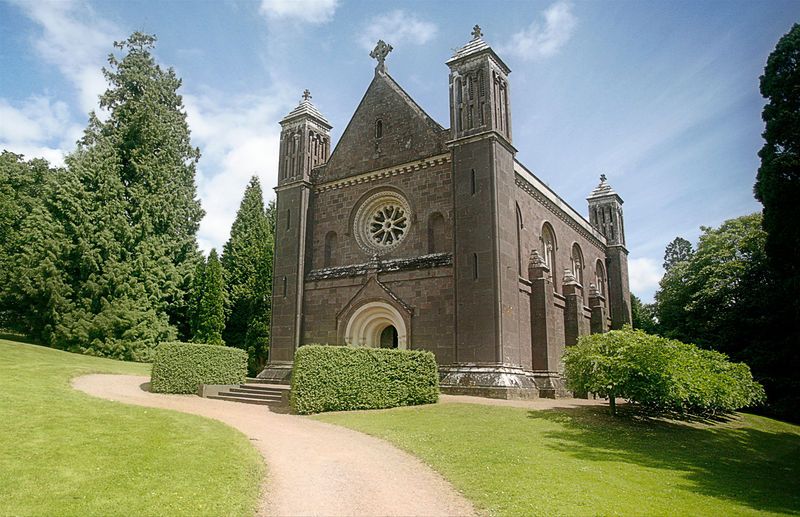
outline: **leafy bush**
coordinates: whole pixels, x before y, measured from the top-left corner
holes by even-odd
[[[764,388],[753,380],[749,367],[742,363],[731,363],[724,354],[627,328],[624,330],[582,337],[576,346],[570,347],[564,357],[567,386],[577,393],[591,392],[610,399],[612,414],[615,410],[614,397],[621,397],[653,411],[707,414],[730,411],[764,402]]]
[[[299,348],[295,355],[292,377],[291,404],[294,411],[301,414],[331,411],[386,408],[400,406],[434,403],[439,399],[438,370],[434,356],[431,352],[333,346],[307,345]]]
[[[215,345],[172,342],[159,345],[155,354],[151,377],[151,391],[162,393],[196,393],[200,384],[239,384],[245,382],[248,357],[244,350]]]

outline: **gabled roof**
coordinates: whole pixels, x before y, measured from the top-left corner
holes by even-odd
[[[384,69],[377,68],[370,84],[338,141],[328,161],[324,176],[325,181],[353,176],[367,171],[380,169],[399,163],[406,163],[445,152],[446,131],[411,98],[408,94]],[[382,120],[383,138],[376,137],[375,126],[378,120]]]

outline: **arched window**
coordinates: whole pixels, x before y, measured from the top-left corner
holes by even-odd
[[[596,263],[595,274],[595,284],[598,292],[601,296],[606,297],[606,292],[607,278],[605,268],[601,260],[598,259]]]
[[[572,247],[571,257],[572,267],[572,271],[575,277],[579,284],[584,285],[584,279],[583,275],[584,263],[583,255],[579,245],[575,242]]]
[[[337,250],[338,238],[336,232],[330,231],[325,235],[324,252],[324,262],[323,267],[332,267],[337,265]]]
[[[554,288],[556,291],[559,283],[556,281],[558,273],[556,266],[556,253],[557,245],[555,235],[552,226],[548,223],[544,223],[541,236],[542,248],[542,256],[546,264],[550,271],[551,278],[553,281]]]
[[[382,138],[383,134],[383,128],[382,119],[381,121],[380,119],[376,121],[376,125],[375,134],[377,139],[378,139]]]
[[[522,244],[521,239],[522,230],[524,226],[521,209],[517,203],[516,208],[517,223],[516,227],[517,249],[518,269],[518,273],[520,277],[524,276],[523,267],[524,261]]]
[[[428,219],[428,254],[446,252],[445,222],[443,215],[438,212],[433,212]]]

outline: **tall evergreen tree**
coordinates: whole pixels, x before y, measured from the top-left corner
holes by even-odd
[[[22,156],[4,150],[0,155],[0,327],[23,332],[30,332],[28,325],[24,323],[29,314],[25,306],[21,305],[18,297],[19,293],[14,284],[15,261],[26,238],[22,231],[25,220],[36,212],[36,216],[40,218],[46,216],[40,210],[55,182],[56,176],[65,172],[50,168],[45,160],[37,159],[25,161]]]
[[[115,47],[125,52],[124,57],[109,56],[109,67],[103,71],[110,87],[101,97],[99,105],[110,113],[109,119],[101,123],[95,119],[87,131],[87,140],[106,139],[112,141],[116,151],[120,175],[127,204],[125,212],[132,230],[132,239],[128,245],[129,259],[134,266],[132,274],[138,278],[158,313],[167,313],[171,323],[183,330],[187,325],[190,284],[197,261],[201,259],[197,246],[196,235],[203,212],[196,194],[195,171],[200,151],[191,145],[185,110],[178,90],[182,83],[171,68],[164,70],[155,61],[151,53],[156,40],[155,36],[135,32],[125,41],[115,43]]]
[[[794,285],[794,298],[800,285],[800,214],[795,207],[800,196],[800,24],[795,24],[789,32],[780,39],[776,47],[768,58],[764,73],[760,78],[760,93],[768,100],[761,114],[766,126],[762,136],[765,142],[759,153],[761,161],[754,190],[756,198],[763,203],[764,228],[767,233],[767,252],[775,268],[784,275],[784,280]]]
[[[67,233],[75,244],[75,252],[68,259],[74,294],[74,311],[64,318],[57,339],[57,346],[85,353],[131,360],[146,360],[157,342],[175,338],[175,331],[169,324],[167,315],[151,297],[137,272],[131,249],[137,230],[130,224],[126,210],[129,205],[124,184],[120,176],[120,164],[115,146],[108,139],[102,138],[90,145],[82,145],[66,160],[70,173],[59,192],[65,203],[71,203],[70,209],[65,211],[62,217]]]
[[[219,345],[224,345],[222,334],[225,324],[225,293],[222,267],[215,249],[212,248],[202,274],[202,281],[195,284],[201,286],[197,308],[197,313],[194,319],[196,326],[193,339],[195,342]]]
[[[188,308],[191,277],[200,258],[196,243],[196,234],[202,211],[196,198],[194,175],[199,152],[190,145],[186,117],[178,91],[180,81],[171,69],[164,71],[150,55],[156,38],[136,32],[128,40],[114,44],[125,56],[109,56],[109,67],[103,70],[110,86],[100,99],[100,106],[108,111],[109,117],[102,121],[93,114],[76,151],[67,157],[67,169],[45,200],[43,210],[32,210],[25,241],[20,245],[14,283],[20,307],[32,308],[27,330],[56,346],[85,353],[145,361],[157,342],[176,338],[176,326],[188,334]]]
[[[269,210],[275,212],[272,203],[268,211],[264,209],[263,194],[258,178],[254,176],[248,184],[231,230],[231,235],[223,250],[222,263],[224,270],[229,304],[224,336],[226,344],[247,350],[250,358],[250,374],[256,374],[266,363],[268,353],[271,304],[272,263],[274,240]]]
[[[763,227],[766,232],[766,252],[775,282],[769,298],[763,301],[769,305],[772,323],[769,327],[771,337],[768,349],[771,363],[767,368],[773,378],[765,383],[769,392],[784,394],[782,411],[797,418],[797,411],[800,407],[800,382],[796,381],[800,360],[797,345],[800,341],[800,218],[796,205],[800,195],[800,24],[794,24],[788,33],[781,38],[768,58],[760,83],[761,94],[768,100],[761,115],[765,123],[763,148],[758,152],[761,160],[754,189],[755,196],[763,205]]]

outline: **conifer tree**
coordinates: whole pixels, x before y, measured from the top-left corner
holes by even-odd
[[[14,283],[15,262],[26,237],[21,231],[26,219],[37,210],[37,218],[45,215],[36,209],[42,206],[58,174],[64,172],[51,168],[45,160],[39,159],[25,161],[22,156],[4,150],[0,155],[0,327],[21,332],[30,332],[24,322],[29,315],[27,310],[19,301],[19,292]]]
[[[229,303],[224,336],[226,344],[247,350],[250,358],[250,374],[257,374],[266,363],[268,353],[271,306],[272,259],[274,242],[269,211],[264,209],[263,194],[258,178],[254,176],[247,186],[235,220],[232,226],[230,238],[223,248],[222,263],[224,269]]]
[[[196,331],[194,337],[195,342],[219,345],[225,344],[222,338],[222,333],[225,323],[225,293],[222,268],[216,250],[212,248],[205,266],[202,277],[202,288],[197,309],[196,322]]]
[[[155,36],[135,32],[125,41],[115,43],[115,47],[126,52],[121,59],[111,55],[104,73],[110,87],[101,97],[99,105],[111,113],[107,121],[94,123],[87,132],[92,137],[111,140],[116,149],[121,181],[125,185],[126,213],[133,233],[129,249],[134,274],[143,285],[149,299],[155,303],[154,310],[167,313],[173,325],[184,327],[187,321],[190,283],[196,264],[201,258],[197,248],[196,235],[203,212],[196,194],[195,169],[201,152],[192,146],[182,99],[178,92],[181,82],[172,68],[164,70],[155,61],[151,53],[156,40]]]

